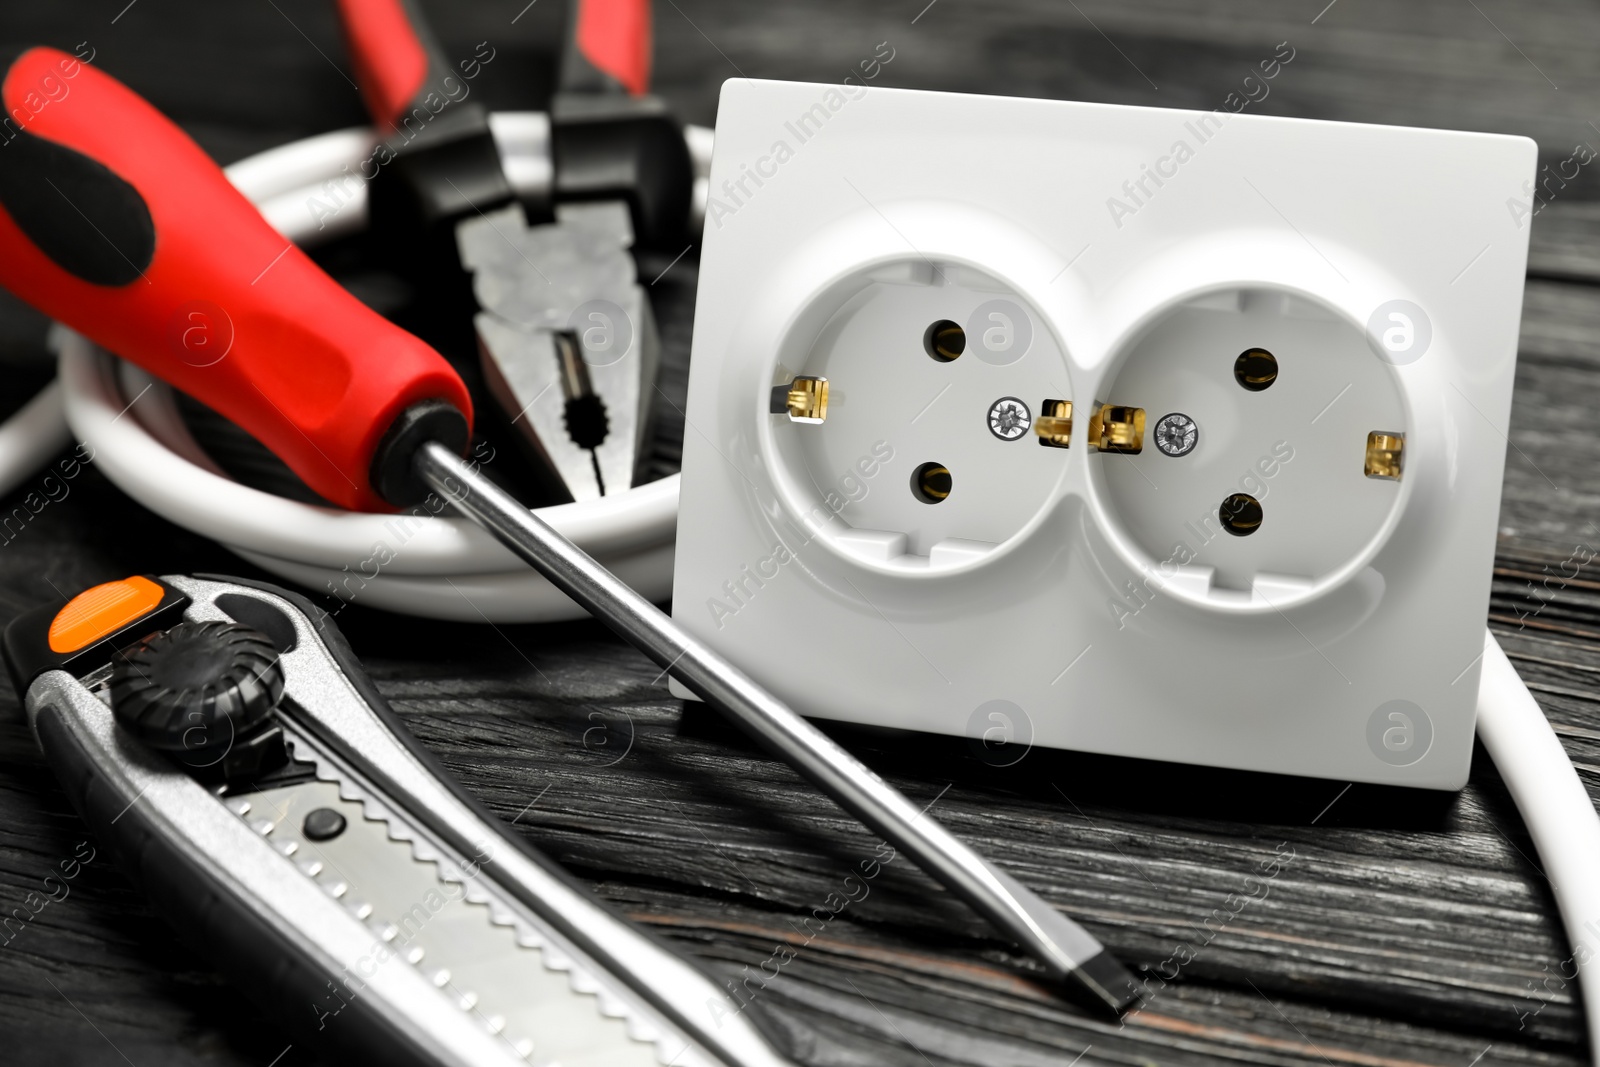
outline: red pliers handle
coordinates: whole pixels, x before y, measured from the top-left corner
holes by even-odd
[[[336,0],[357,77],[371,113],[382,131],[395,128],[423,102],[430,90],[448,99],[453,89],[447,79],[460,80],[481,57],[466,55],[452,64],[429,29],[414,0]],[[586,63],[634,96],[643,95],[648,90],[651,53],[651,12],[649,0],[576,0],[572,17],[572,43],[577,62]]]

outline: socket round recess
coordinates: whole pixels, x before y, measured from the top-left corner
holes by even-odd
[[[787,472],[785,502],[820,541],[852,561],[881,571],[908,574],[944,573],[977,565],[1034,521],[1055,496],[1068,466],[1068,452],[1042,446],[1031,428],[1045,400],[1071,398],[1067,361],[1045,319],[1005,280],[968,264],[909,257],[852,271],[825,288],[792,320],[771,379],[779,412],[785,387],[799,379],[826,378],[828,399],[824,418],[775,417],[771,439],[776,463]]]
[[[1138,453],[1102,451],[1091,456],[1089,480],[1095,503],[1119,548],[1168,592],[1192,602],[1221,610],[1261,612],[1304,602],[1343,582],[1376,554],[1404,503],[1404,442],[1410,423],[1407,402],[1394,369],[1373,354],[1359,325],[1314,297],[1267,287],[1231,288],[1186,300],[1155,315],[1118,351],[1100,395],[1107,404],[1144,409],[1150,432]],[[1152,433],[1173,412],[1188,417],[1198,431],[1193,449],[1175,456],[1157,446]]]

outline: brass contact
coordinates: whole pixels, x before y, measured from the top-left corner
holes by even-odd
[[[1273,385],[1278,375],[1278,361],[1271,352],[1260,348],[1251,348],[1240,354],[1234,363],[1234,374],[1237,382],[1245,389],[1254,392],[1262,391]]]
[[[1241,537],[1253,534],[1260,528],[1263,518],[1263,510],[1258,500],[1249,494],[1235,493],[1227,497],[1219,507],[1219,516],[1224,530],[1235,536]]]
[[[952,362],[965,352],[966,340],[965,332],[959,324],[949,320],[940,320],[933,323],[924,333],[924,348],[929,356],[940,362]]]
[[[1041,445],[1049,447],[1068,448],[1072,429],[1072,401],[1066,400],[1047,399],[1041,402],[1041,414],[1034,422],[1033,429]]]
[[[1405,434],[1374,431],[1368,434],[1365,455],[1364,473],[1367,477],[1400,480],[1402,472]]]
[[[952,490],[953,480],[948,468],[939,463],[930,462],[919,465],[914,471],[912,477],[912,490],[915,497],[928,504],[937,504],[948,498]]]
[[[1137,454],[1142,451],[1146,417],[1145,410],[1137,407],[1102,405],[1091,419],[1089,426],[1089,444],[1104,452],[1128,454]]]
[[[798,376],[787,386],[775,386],[772,408],[772,414],[787,414],[792,421],[810,424],[820,424],[825,420],[828,406],[829,390],[828,380],[824,377]]]

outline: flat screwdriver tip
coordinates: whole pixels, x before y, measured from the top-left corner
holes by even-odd
[[[1137,978],[1108,951],[1102,951],[1089,958],[1069,973],[1068,979],[1095,1002],[1119,1017],[1137,1004],[1143,994],[1143,988]]]

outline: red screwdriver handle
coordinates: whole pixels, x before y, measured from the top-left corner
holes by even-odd
[[[266,222],[192,139],[121,82],[61,52],[39,46],[9,61],[0,88],[7,118],[0,126],[0,283],[33,306],[225,415],[270,448],[316,492],[341,507],[377,511],[404,494],[393,488],[410,470],[393,470],[395,441],[426,431],[464,448],[471,417],[470,399],[460,377],[434,349],[362,305]]]

